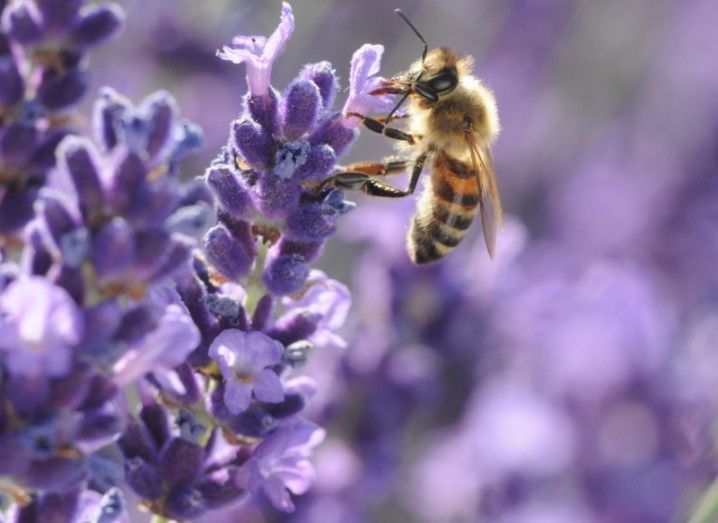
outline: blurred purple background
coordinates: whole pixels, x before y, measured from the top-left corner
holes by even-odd
[[[329,429],[329,438],[316,454],[317,483],[291,516],[245,507],[242,521],[365,522],[634,523],[683,521],[718,471],[714,445],[718,376],[718,75],[714,54],[718,46],[718,4],[713,0],[583,0],[318,1],[293,3],[298,28],[286,52],[275,64],[272,84],[281,89],[305,63],[331,60],[346,87],[350,55],[365,41],[386,46],[381,74],[392,76],[421,55],[419,41],[392,11],[400,6],[433,46],[448,46],[477,58],[476,73],[496,92],[503,129],[494,153],[508,221],[500,236],[498,259],[489,261],[477,227],[448,258],[432,266],[418,269],[409,263],[403,244],[415,202],[372,201],[362,196],[319,263],[330,276],[352,285],[355,303],[346,333],[349,348],[317,351],[309,366],[321,389],[311,408],[314,419]],[[187,176],[199,175],[226,139],[229,123],[239,111],[245,83],[243,68],[215,59],[214,52],[236,34],[266,34],[275,27],[280,2],[252,0],[127,0],[127,28],[93,59],[95,90],[106,83],[137,100],[157,88],[170,88],[186,116],[205,128],[206,144]],[[364,132],[347,160],[377,160],[392,153],[390,143]]]

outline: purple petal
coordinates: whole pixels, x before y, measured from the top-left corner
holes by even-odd
[[[278,403],[284,400],[284,393],[281,382],[278,375],[270,369],[263,369],[256,378],[254,384],[254,393],[256,398],[262,402],[271,403]]]
[[[285,512],[293,512],[295,508],[290,496],[282,481],[278,478],[272,478],[264,481],[262,485],[262,490],[274,507]]]
[[[282,11],[279,25],[268,39],[264,40],[260,37],[235,37],[234,42],[243,48],[237,49],[226,46],[218,53],[219,58],[236,63],[246,63],[247,81],[250,92],[254,97],[265,97],[269,91],[271,71],[273,62],[283,49],[294,30],[294,19],[291,7],[288,3],[284,2],[282,6]]]
[[[227,407],[231,413],[236,415],[246,410],[250,405],[252,389],[250,385],[234,381],[228,381],[225,386],[224,400]]]
[[[272,365],[279,363],[282,352],[282,345],[261,332],[256,331],[247,334],[246,343],[249,350],[252,354],[252,359],[251,363],[252,367],[258,371]]]
[[[362,114],[373,112],[388,112],[392,106],[392,97],[381,97],[370,95],[370,91],[378,87],[378,80],[372,77],[378,73],[384,48],[382,45],[365,44],[352,55],[350,77],[350,93],[343,109],[343,113],[354,112]],[[343,124],[348,128],[352,129],[362,124],[360,119],[353,117],[351,118],[343,118]]]
[[[295,28],[295,24],[293,11],[289,3],[283,1],[281,12],[279,25],[265,43],[262,53],[262,57],[271,63],[282,52],[285,47],[287,42],[293,33]]]

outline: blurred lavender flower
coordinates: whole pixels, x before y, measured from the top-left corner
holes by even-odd
[[[73,349],[82,338],[83,323],[80,311],[66,291],[39,277],[31,277],[17,280],[11,283],[0,296],[0,351],[4,351],[4,362],[9,372],[21,376],[36,376],[63,377],[70,371],[73,357]]]
[[[305,422],[299,422],[284,427],[267,438],[256,448],[250,459],[239,472],[240,476],[248,476],[249,489],[257,496],[261,490],[276,508],[289,513],[295,509],[289,493],[297,495],[303,494],[309,489],[314,477],[314,470],[308,458],[315,447],[321,443],[325,436],[325,431],[313,424]]]
[[[49,171],[55,163],[55,149],[64,136],[75,132],[70,111],[84,96],[89,86],[86,55],[89,49],[100,44],[117,32],[124,18],[123,11],[115,4],[88,5],[83,1],[73,1],[64,3],[28,0],[10,3],[2,9],[0,40],[0,113],[2,120],[0,127],[0,183],[4,189],[0,193],[0,230],[5,233],[15,232],[32,218],[33,203]]]
[[[167,280],[188,263],[194,237],[203,234],[212,221],[213,208],[211,196],[196,185],[179,183],[178,163],[188,151],[199,145],[201,134],[192,124],[179,119],[174,101],[166,92],[159,92],[147,98],[138,108],[109,88],[104,88],[95,107],[95,143],[83,138],[68,137],[60,145],[58,151],[59,165],[41,199],[38,217],[30,228],[39,232],[41,247],[34,257],[50,254],[51,261],[44,271],[34,269],[75,286],[69,290],[79,297],[90,290],[109,297],[124,294],[140,300],[150,285]],[[89,290],[80,279],[70,277],[88,269],[96,279]],[[33,267],[42,266],[31,258],[28,262]]]

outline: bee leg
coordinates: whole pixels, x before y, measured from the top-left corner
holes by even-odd
[[[357,172],[363,173],[374,176],[384,176],[398,173],[405,172],[408,164],[407,160],[389,158],[380,163],[374,162],[359,162],[350,164],[343,168],[344,171]]]
[[[383,183],[365,172],[347,171],[338,173],[333,176],[326,179],[320,183],[319,190],[329,186],[339,189],[360,190],[369,195],[380,197],[396,198],[408,196],[414,192],[427,157],[428,153],[424,152],[415,161],[408,188],[406,190],[402,190],[388,184]],[[383,166],[381,164],[369,164],[368,162],[363,165]],[[406,166],[406,162],[403,162],[402,169]]]
[[[406,141],[412,144],[416,143],[420,138],[420,137],[407,133],[398,129],[386,126],[379,120],[356,113],[350,112],[345,116],[356,117],[362,119],[364,126],[370,130],[396,140]]]

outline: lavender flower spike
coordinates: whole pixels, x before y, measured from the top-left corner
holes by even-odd
[[[284,399],[284,393],[278,375],[268,367],[274,366],[280,362],[282,351],[282,345],[260,332],[247,333],[236,329],[227,329],[217,336],[209,348],[209,355],[218,362],[220,369],[225,380],[225,389],[224,400],[227,407],[232,414],[238,414],[249,408],[252,392],[261,402],[278,403]]]
[[[61,377],[70,372],[73,354],[73,348],[81,339],[83,327],[80,311],[68,293],[62,288],[54,285],[44,278],[38,277],[30,277],[17,280],[10,284],[0,297],[0,354],[4,353],[6,365],[10,372],[25,376],[47,375],[51,377]]]
[[[247,68],[247,81],[252,97],[258,97],[267,96],[270,84],[271,69],[274,61],[282,51],[294,31],[295,26],[292,8],[287,2],[283,2],[279,25],[269,38],[261,36],[238,36],[233,39],[233,47],[226,46],[216,54],[221,58],[238,64],[245,63]]]
[[[365,44],[352,55],[350,71],[350,92],[343,109],[343,115],[352,112],[363,114],[367,114],[371,112],[387,112],[393,107],[394,97],[390,95],[375,96],[368,93],[381,86],[385,79],[375,75],[379,72],[381,60],[384,50],[384,46],[377,44]],[[346,128],[354,129],[361,124],[361,120],[355,117],[345,117],[341,121]]]

